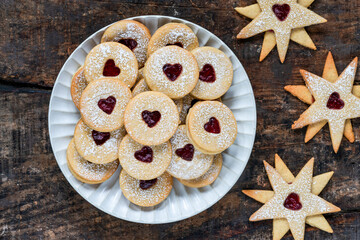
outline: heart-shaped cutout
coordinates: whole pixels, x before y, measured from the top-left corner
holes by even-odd
[[[272,6],[272,10],[276,16],[280,21],[284,21],[287,17],[290,12],[290,7],[289,5],[285,3],[286,4],[275,4]]]
[[[216,78],[215,70],[211,64],[205,64],[199,74],[199,80],[206,82],[211,83],[215,82]]]
[[[208,122],[204,124],[204,128],[207,132],[211,133],[218,134],[222,131],[221,130],[219,122],[215,117],[211,117]]]
[[[97,144],[95,145],[99,145],[99,146],[104,144],[110,137],[110,133],[108,132],[99,132],[95,130],[92,130],[92,137],[94,141]]]
[[[182,71],[182,65],[177,63],[175,64],[165,64],[163,67],[163,71],[167,77],[170,81],[175,81],[180,75]]]
[[[154,185],[156,184],[157,180],[157,178],[149,180],[140,180],[140,182],[139,187],[144,190],[148,189]]]
[[[343,100],[340,98],[340,94],[336,92],[333,92],[330,96],[329,98],[326,106],[330,109],[339,110],[343,108],[345,104]]]
[[[110,59],[106,61],[103,71],[103,76],[110,77],[114,77],[119,75],[120,73],[120,68],[118,68],[115,64],[114,60],[112,59]]]
[[[160,121],[161,117],[161,113],[158,111],[153,111],[153,112],[145,110],[145,111],[142,112],[142,118],[144,122],[148,125],[148,127],[152,128],[153,127]]]
[[[191,161],[193,159],[194,153],[194,146],[191,144],[187,144],[182,148],[176,149],[176,152],[175,150],[176,155],[177,155],[183,159],[187,161]]]
[[[299,195],[295,193],[290,193],[286,199],[285,198],[284,204],[283,204],[285,208],[296,211],[301,209],[302,208],[302,204],[301,204]]]
[[[116,104],[116,98],[112,96],[110,96],[106,99],[100,99],[98,102],[98,106],[101,110],[110,115],[112,112]]]
[[[149,163],[153,161],[153,152],[152,148],[148,146],[144,146],[139,150],[134,153],[134,157],[138,160],[142,162]]]
[[[133,39],[122,39],[118,41],[120,43],[126,46],[132,51],[137,47],[137,41]]]
[[[166,46],[172,46],[173,45],[183,48],[183,44],[180,42],[176,42],[174,43],[170,44],[172,43],[166,44]]]

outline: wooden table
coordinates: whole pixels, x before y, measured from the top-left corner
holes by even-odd
[[[1,162],[0,213],[0,238],[7,239],[33,238],[38,239],[82,238],[167,239],[207,239],[222,238],[245,239],[271,239],[272,221],[265,221],[253,223],[248,221],[249,216],[259,208],[260,204],[241,193],[241,189],[271,189],[261,161],[266,160],[273,164],[274,153],[278,153],[296,174],[312,155],[315,159],[314,175],[333,170],[335,174],[320,196],[340,207],[343,212],[325,215],[335,231],[332,235],[311,227],[306,226],[306,237],[310,239],[360,239],[360,119],[353,120],[356,142],[351,144],[344,138],[338,154],[333,153],[327,126],[308,144],[304,144],[305,129],[293,131],[290,124],[308,107],[297,99],[284,91],[283,87],[288,84],[304,84],[298,69],[303,68],[320,76],[328,50],[332,51],[339,71],[343,70],[353,58],[360,55],[360,2],[356,0],[341,1],[333,0],[316,0],[310,8],[327,19],[327,23],[306,28],[317,46],[317,51],[307,49],[292,42],[284,64],[279,63],[276,50],[260,64],[258,60],[262,39],[261,35],[245,40],[236,40],[235,35],[250,21],[235,12],[233,7],[250,5],[256,0],[189,0],[177,1],[155,0],[93,1],[23,1],[1,0],[0,5],[0,50],[0,158]],[[50,94],[58,72],[71,52],[92,33],[106,25],[124,18],[149,14],[159,14],[179,17],[203,26],[217,35],[235,52],[247,71],[255,93],[258,115],[257,134],[252,155],[246,168],[239,180],[227,195],[212,207],[192,218],[179,222],[161,225],[144,225],[123,221],[106,214],[92,206],[73,190],[62,174],[53,155],[49,141],[47,117]],[[357,73],[355,82],[360,85],[360,73]],[[289,232],[284,239],[293,239]]]

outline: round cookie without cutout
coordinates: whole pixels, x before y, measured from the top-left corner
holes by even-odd
[[[80,119],[75,128],[74,137],[75,144],[78,152],[83,158],[91,162],[98,164],[102,164],[114,161],[118,158],[118,147],[122,139],[126,133],[124,128],[110,132],[99,132],[91,129]]]
[[[217,178],[220,173],[222,166],[222,156],[222,154],[215,155],[214,160],[208,171],[203,175],[195,179],[187,180],[182,179],[178,179],[180,182],[186,186],[196,188],[207,186],[213,183]]]
[[[233,79],[233,69],[232,64],[229,58],[221,51],[215,48],[211,47],[201,47],[192,51],[197,61],[200,71],[199,76],[199,80],[196,86],[190,94],[196,98],[204,100],[213,100],[218,98],[225,94],[230,87]]]
[[[87,125],[91,128],[98,131],[105,132],[113,131],[122,127],[124,123],[123,119],[125,108],[132,96],[130,89],[122,82],[118,80],[110,78],[102,78],[90,83],[83,92],[80,101],[80,110],[82,118]]]
[[[75,147],[75,143],[73,138],[68,146],[67,153],[67,162],[69,169],[74,176],[76,178],[80,181],[85,183],[92,184],[96,184],[101,183],[105,181],[111,177],[116,171],[119,165],[119,161],[117,160],[104,164],[95,164],[88,161],[81,157]]]
[[[171,176],[166,172],[155,180],[139,180],[134,178],[127,174],[125,170],[121,170],[120,177],[119,179],[120,183],[120,187],[125,197],[131,202],[139,206],[147,207],[154,206],[160,203],[166,199],[169,195],[171,191],[173,181]],[[146,187],[148,189],[142,189]]]
[[[153,146],[146,146],[138,143],[131,139],[129,135],[126,135],[123,139],[120,144],[119,151],[119,158],[121,165],[126,172],[131,176],[137,179],[146,180],[150,180],[158,177],[163,174],[169,165],[171,160],[171,156],[172,152],[170,143],[166,142],[162,144]]]
[[[190,93],[195,87],[199,78],[199,71],[197,62],[192,53],[177,46],[168,46],[158,50],[151,55],[145,65],[144,72],[145,80],[151,90],[163,93],[174,99],[179,99]]]
[[[114,42],[106,42],[100,44],[96,46],[90,51],[85,60],[84,67],[84,72],[87,82],[89,83],[96,80],[100,78],[106,77],[119,80],[124,82],[128,88],[133,86],[137,78],[138,74],[138,65],[137,60],[133,52],[129,48],[122,44]]]
[[[72,78],[71,85],[71,96],[74,103],[77,108],[80,109],[80,100],[82,93],[86,87],[87,85],[86,78],[85,78],[83,66],[81,66],[73,76]]]
[[[148,91],[139,94],[132,99],[126,107],[124,121],[126,130],[131,137],[135,141],[144,145],[157,145],[168,141],[175,132],[179,122],[179,114],[176,106],[172,100],[164,94],[159,92]]]
[[[151,37],[150,31],[148,30],[146,26],[136,21],[132,20],[122,20],[113,24],[108,28],[107,28],[102,37],[101,42],[117,42],[123,44],[133,51],[136,57],[138,62],[139,68],[143,67],[147,57],[147,49],[149,41]]]

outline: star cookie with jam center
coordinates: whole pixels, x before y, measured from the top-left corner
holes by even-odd
[[[326,22],[327,20],[301,5],[295,0],[257,0],[261,10],[260,14],[255,17],[237,36],[237,38],[248,38],[260,33],[272,30],[274,31],[278,51],[281,62],[284,62],[290,39],[292,29],[303,28],[303,27]]]
[[[277,170],[276,170],[265,161],[264,163],[267,174],[274,192],[273,196],[257,211],[250,216],[250,221],[257,221],[269,219],[286,219],[292,234],[295,240],[305,239],[304,238],[306,217],[313,216],[340,211],[340,208],[337,207],[312,193],[313,177],[313,168],[314,160],[312,157],[302,169],[291,184],[287,183]]]
[[[315,101],[311,105],[292,126],[293,129],[301,128],[305,126],[318,123],[315,129],[311,129],[310,137],[318,129],[325,121],[329,123],[330,133],[334,151],[337,153],[343,136],[345,131],[347,137],[353,142],[351,122],[346,124],[346,120],[360,117],[360,98],[356,96],[352,93],[354,80],[356,72],[358,59],[356,57],[335,81],[331,82],[304,70],[300,70],[308,88]]]
[[[311,192],[317,196],[325,187],[332,176],[333,171],[318,175],[313,178],[312,184],[312,188]],[[295,177],[294,176],[279,156],[275,153],[275,169],[288,184],[290,184],[294,181]],[[305,222],[310,225],[317,228],[330,233],[334,233],[331,227],[323,215],[316,215],[314,216],[310,216],[305,219]],[[273,219],[273,240],[279,240],[290,230],[289,225],[286,219]],[[274,196],[274,191],[264,190],[243,190],[242,192],[248,196],[264,204]]]

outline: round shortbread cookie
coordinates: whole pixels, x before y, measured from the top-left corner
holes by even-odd
[[[158,50],[151,55],[145,65],[144,72],[145,80],[151,90],[163,93],[174,99],[178,99],[183,97],[192,91],[195,87],[199,78],[199,71],[196,59],[191,52],[188,51],[176,46],[168,46]]]
[[[96,46],[90,51],[85,60],[84,67],[84,71],[85,77],[88,83],[103,77],[111,78],[123,81],[129,88],[133,86],[137,78],[138,74],[138,65],[137,60],[133,52],[129,48],[122,44],[114,42],[106,42],[100,44]]]
[[[195,103],[199,101],[199,100],[190,95],[186,95],[183,99],[182,97],[183,103],[183,107],[181,111],[180,112],[180,120],[181,124],[185,124],[187,115],[189,110]]]
[[[165,172],[170,163],[172,153],[171,148],[171,144],[168,142],[159,145],[151,146],[146,146],[138,143],[131,139],[130,135],[126,135],[123,139],[120,144],[119,151],[119,158],[121,165],[126,172],[131,176],[137,179],[146,180],[150,180],[158,177]]]
[[[148,49],[148,57],[154,52],[163,47],[171,45],[175,45],[183,48],[190,51],[200,46],[199,45],[197,37],[191,28],[190,28],[184,24],[180,23],[168,23],[161,27],[154,33],[149,42]]]
[[[139,94],[132,99],[126,107],[124,121],[126,130],[131,137],[135,141],[144,145],[157,145],[168,141],[175,132],[179,122],[179,114],[177,110],[177,107],[171,99],[164,94],[159,92],[148,91]]]
[[[80,109],[80,100],[82,92],[83,92],[87,85],[86,78],[85,78],[83,66],[81,66],[76,72],[73,76],[72,79],[71,83],[71,87],[70,92],[71,90],[71,96],[74,103],[77,108]]]
[[[132,96],[130,89],[122,82],[118,80],[110,78],[102,78],[90,83],[83,92],[80,101],[80,109],[81,115],[85,123],[92,129],[103,132],[109,132],[121,128],[124,123],[123,118],[126,105],[128,104]]]
[[[102,164],[95,164],[86,160],[80,156],[75,147],[75,143],[74,138],[70,141],[67,151],[67,162],[69,169],[74,176],[76,178],[80,181],[85,183],[92,184],[96,184],[101,183],[105,181],[111,177],[116,171],[119,165],[119,161],[117,160],[108,163]]]
[[[85,159],[89,161],[97,164],[101,164],[111,162],[118,158],[118,151],[119,145],[122,139],[126,133],[123,126],[121,129],[110,132],[99,132],[90,128],[80,119],[75,128],[74,137],[76,148],[80,155]]]
[[[105,31],[102,37],[101,42],[117,42],[123,44],[133,51],[136,57],[138,62],[139,68],[143,67],[147,57],[147,49],[149,41],[151,37],[150,32],[146,26],[136,21],[132,20],[122,20],[113,24],[108,28]]]
[[[166,172],[157,178],[150,180],[139,180],[130,176],[125,170],[122,170],[119,177],[120,187],[125,197],[131,202],[139,206],[148,207],[156,205],[160,203],[166,199],[169,195],[171,191],[172,187],[172,183],[173,181],[171,176]]]
[[[211,47],[200,47],[192,51],[197,61],[200,70],[199,75],[199,80],[196,86],[190,94],[196,98],[204,100],[213,100],[218,98],[225,94],[230,87],[233,79],[233,69],[232,64],[229,58],[221,51],[215,48]]]
[[[217,154],[222,152],[233,144],[237,135],[237,123],[233,114],[229,108],[221,102],[215,101],[202,101],[196,103],[189,111],[186,121],[187,131],[188,136],[191,141],[198,150],[208,154]]]
[[[194,179],[199,177],[206,173],[210,167],[212,163],[214,156],[205,154],[195,149],[188,138],[186,132],[186,125],[180,125],[174,135],[170,140],[171,145],[172,149],[172,159],[170,164],[168,168],[167,167],[167,172],[174,177],[182,179]]]
[[[186,186],[196,188],[207,186],[213,183],[217,178],[220,173],[222,166],[222,156],[222,154],[215,155],[213,162],[208,171],[203,175],[195,179],[187,180],[182,179],[178,179],[180,182]]]

